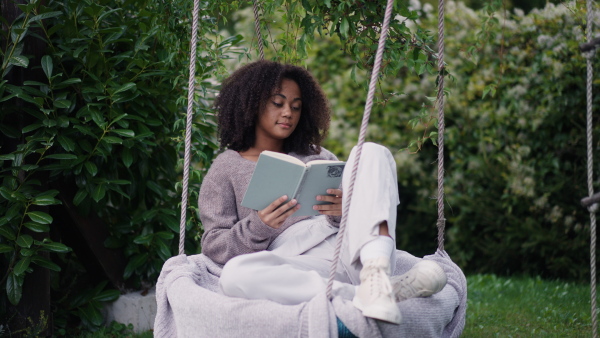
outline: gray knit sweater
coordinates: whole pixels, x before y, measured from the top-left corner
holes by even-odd
[[[204,234],[202,238],[202,253],[217,263],[224,264],[230,259],[238,255],[265,250],[275,238],[291,225],[308,217],[289,217],[279,229],[275,229],[263,223],[259,217],[257,211],[241,206],[241,203],[255,167],[257,163],[243,158],[238,152],[231,150],[226,150],[216,158],[204,179],[200,190],[199,201],[200,218],[204,228]],[[337,160],[336,156],[322,147],[321,153],[304,156],[293,153],[288,154],[301,160],[305,163],[314,160]],[[329,221],[332,225],[339,226],[340,217],[329,217]]]

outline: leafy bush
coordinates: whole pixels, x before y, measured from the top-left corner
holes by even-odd
[[[584,42],[585,8],[581,3],[571,2],[559,5],[548,4],[544,9],[534,10],[526,15],[517,10],[514,14],[497,14],[495,24],[490,27],[487,43],[478,50],[465,48],[470,44],[474,46],[476,14],[458,3],[451,5],[450,12],[455,13],[449,21],[451,39],[447,50],[455,52],[448,61],[457,77],[448,104],[448,148],[449,152],[448,201],[454,210],[449,216],[452,226],[449,232],[449,250],[455,253],[455,259],[468,270],[515,274],[522,273],[552,277],[586,279],[589,274],[589,214],[578,202],[587,194],[586,172],[585,103],[585,60],[577,47]],[[594,149],[599,143],[600,121],[596,115],[594,119]],[[595,6],[594,27],[600,26],[600,9]],[[495,97],[484,93],[490,84],[497,89]],[[596,74],[593,92],[599,93],[600,81]],[[594,97],[594,112],[600,107],[600,97]],[[596,71],[600,66],[600,57],[592,58]],[[594,172],[598,189],[598,166],[596,162]]]
[[[2,133],[0,163],[0,257],[3,277],[0,283],[12,305],[19,303],[23,282],[36,266],[59,272],[78,259],[61,240],[60,225],[55,222],[58,205],[75,205],[77,214],[100,218],[106,225],[110,235],[104,244],[108,247],[122,250],[127,260],[123,276],[130,286],[140,287],[155,281],[164,261],[177,253],[179,227],[180,171],[179,155],[182,149],[186,96],[190,25],[190,5],[188,1],[122,0],[46,1],[32,0],[17,7],[23,12],[12,22],[2,19],[8,29],[0,34],[2,63],[0,85],[0,129]],[[199,252],[199,230],[196,213],[197,195],[203,167],[211,161],[215,147],[215,126],[208,117],[211,92],[215,85],[207,80],[219,72],[223,60],[231,57],[238,36],[216,43],[207,36],[214,35],[215,21],[210,14],[229,9],[231,4],[204,5],[201,13],[204,17],[199,33],[198,87],[195,93],[199,103],[193,109],[199,114],[194,124],[194,161],[198,165],[191,173],[186,249],[191,253]],[[98,306],[92,302],[114,299],[102,293],[104,284],[88,286],[91,297],[67,298],[58,306],[73,310],[91,326],[100,325]],[[45,48],[39,58],[31,52],[34,41],[41,41]],[[56,285],[73,287],[73,280],[63,281],[58,273]],[[83,271],[67,275],[77,280]],[[0,318],[7,314],[4,306],[0,311]],[[56,290],[65,294],[68,289]]]

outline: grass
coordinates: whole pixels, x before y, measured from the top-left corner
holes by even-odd
[[[492,275],[475,275],[467,278],[468,286],[468,301],[466,325],[462,337],[592,337],[590,306],[590,289],[589,285],[564,282],[560,281],[545,281],[539,278],[503,278]]]
[[[98,331],[91,331],[83,332],[75,337],[80,338],[153,338],[153,332],[149,331],[138,333],[133,333],[133,327],[131,324],[127,325],[119,323],[113,321],[112,323],[105,327],[101,327]]]

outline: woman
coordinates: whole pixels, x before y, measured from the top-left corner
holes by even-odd
[[[287,153],[305,162],[318,159],[335,160],[335,155],[320,146],[328,130],[330,114],[326,98],[314,78],[304,68],[267,61],[259,61],[247,65],[233,73],[224,83],[216,103],[218,114],[218,131],[221,147],[227,149],[216,158],[202,184],[199,201],[201,219],[205,230],[202,240],[202,252],[214,261],[225,265],[220,280],[221,289],[226,295],[251,299],[268,299],[284,304],[296,304],[307,301],[324,290],[332,259],[337,231],[342,213],[343,190],[347,190],[350,170],[345,170],[342,189],[328,189],[327,195],[317,196],[317,200],[331,203],[312,207],[322,215],[311,217],[295,217],[294,213],[299,207],[294,199],[287,202],[287,196],[282,196],[262,210],[251,210],[240,205],[260,153],[265,150]],[[398,324],[402,317],[395,302],[408,298],[430,295],[441,290],[446,283],[446,275],[435,262],[422,261],[402,276],[390,277],[390,266],[394,264],[396,211],[398,199],[395,161],[389,151],[380,145],[365,143],[348,218],[348,237],[344,244],[334,286],[334,294],[354,299],[353,303],[365,316]],[[356,148],[351,154],[346,167],[353,168]]]

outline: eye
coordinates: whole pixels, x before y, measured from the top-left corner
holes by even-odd
[[[272,101],[273,104],[277,107],[281,107],[284,105],[281,103],[277,103],[279,102]]]
[[[296,106],[291,108],[294,110],[297,111],[301,111],[301,106]]]

